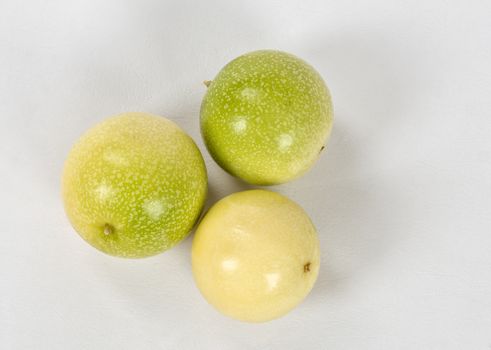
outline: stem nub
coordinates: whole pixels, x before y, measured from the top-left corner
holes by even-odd
[[[212,82],[211,80],[206,80],[202,82],[204,83],[203,84],[207,87],[209,87]]]
[[[304,267],[304,273],[306,273],[310,271],[310,267],[311,263],[309,262],[305,264]]]
[[[113,233],[114,229],[111,225],[106,223],[104,226],[104,231],[103,231],[106,236],[107,236]]]

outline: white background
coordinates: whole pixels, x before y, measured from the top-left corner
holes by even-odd
[[[34,1],[0,0],[0,349],[491,349],[491,1],[220,1]],[[210,179],[210,204],[228,193],[249,188],[222,171],[210,158],[199,135],[199,107],[205,88],[201,81],[213,78],[223,65],[240,54],[263,47],[287,50],[309,61],[323,75],[332,92],[335,110],[335,126],[326,151],[310,173],[294,182],[272,188],[299,202],[312,217],[321,239],[322,265],[318,282],[306,301],[284,318],[265,324],[246,324],[223,317],[206,303],[194,285],[190,269],[191,237],[169,252],[143,260],[124,260],[106,256],[83,242],[70,226],[64,214],[60,197],[60,175],[64,159],[73,142],[89,127],[107,116],[127,111],[145,111],[172,118],[196,140],[206,160]]]

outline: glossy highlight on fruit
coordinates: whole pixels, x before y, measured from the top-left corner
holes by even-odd
[[[264,322],[283,316],[300,303],[311,290],[318,276],[320,260],[319,244],[316,231],[310,219],[301,207],[284,196],[270,191],[260,190],[251,190],[232,194],[216,203],[205,216],[197,228],[192,247],[192,268],[196,284],[209,303],[224,314],[239,320],[251,322]]]
[[[332,107],[330,94],[321,76],[306,62],[288,53],[270,50],[263,50],[249,53],[241,56],[228,63],[211,82],[207,82],[208,88],[201,106],[201,132],[208,150],[217,163],[229,173],[250,183],[260,185],[269,185],[287,182],[300,176],[310,169],[317,159],[324,146],[332,127]]]
[[[65,163],[62,179],[62,194],[66,213],[73,227],[86,241],[96,248],[108,254],[122,257],[137,258],[149,256],[165,251],[175,245],[189,233],[199,216],[204,204],[207,188],[207,179],[206,170],[202,156],[192,139],[170,120],[161,117],[143,113],[127,113],[107,119],[86,132],[72,148]]]

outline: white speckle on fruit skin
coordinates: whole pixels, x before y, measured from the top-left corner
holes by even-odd
[[[308,64],[295,56],[279,51],[264,50],[249,53],[241,56],[228,63],[217,75],[208,89],[202,103],[200,117],[202,134],[206,145],[212,156],[221,167],[233,175],[253,184],[268,185],[286,182],[300,176],[314,164],[319,155],[319,149],[324,145],[332,127],[332,106],[329,91],[319,74]]]
[[[165,212],[166,211],[166,207],[164,204],[162,200],[147,200],[143,205],[143,207],[146,212],[152,219],[156,220],[160,218]]]
[[[267,283],[269,291],[272,291],[277,288],[280,277],[279,273],[266,273],[265,276]]]
[[[281,134],[278,139],[278,147],[281,152],[287,152],[293,142],[293,137],[288,134]]]
[[[241,93],[242,97],[246,98],[247,99],[254,99],[257,95],[258,94],[256,89],[250,88],[244,88]]]
[[[101,201],[104,201],[108,199],[114,195],[115,194],[115,190],[111,188],[112,187],[104,183],[103,183],[96,187],[95,191],[98,197]]]
[[[230,259],[223,260],[221,266],[224,271],[230,272],[236,270],[238,266],[238,261],[235,259],[232,258]]]
[[[246,131],[247,127],[247,122],[245,118],[241,117],[237,117],[235,121],[233,123],[233,128],[236,134],[237,133],[239,135],[243,134]]]
[[[105,161],[109,162],[113,165],[122,166],[128,166],[129,164],[128,160],[121,153],[116,150],[106,150],[103,156]]]

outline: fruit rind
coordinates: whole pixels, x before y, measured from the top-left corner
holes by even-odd
[[[298,305],[309,293],[317,279],[320,263],[320,255],[319,244],[315,228],[305,211],[297,204],[280,194],[263,190],[251,190],[232,194],[219,201],[209,210],[197,228],[192,247],[192,266],[194,279],[200,291],[208,302],[223,314],[242,321],[253,322],[264,322],[283,316]]]
[[[200,115],[201,131],[206,146],[215,161],[227,172],[250,183],[260,185],[272,185],[290,181],[301,176],[313,166],[331,131],[333,117],[331,97],[327,87],[322,78],[309,64],[297,57],[284,52],[271,50],[262,50],[248,53],[231,61],[221,70],[208,87],[202,102]]]
[[[126,113],[105,120],[87,131],[72,148],[65,163],[62,178],[62,194],[65,210],[72,225],[81,237],[96,248],[110,255],[131,258],[139,258],[154,255],[169,249],[187,236],[201,213],[207,192],[207,178],[205,165],[200,152],[192,139],[173,122],[165,118],[145,113]]]

